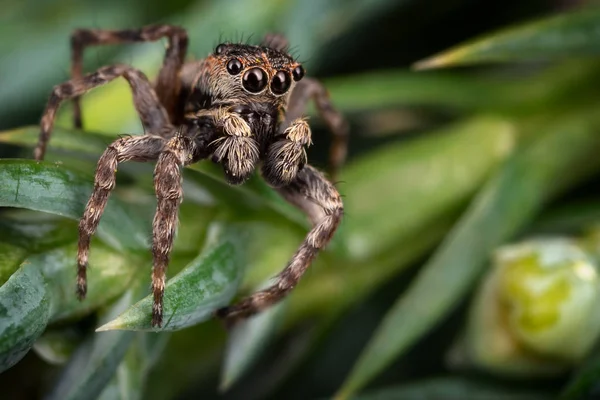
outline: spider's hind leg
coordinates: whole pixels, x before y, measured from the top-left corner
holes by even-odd
[[[62,102],[81,95],[94,88],[105,84],[119,77],[125,78],[131,87],[134,104],[139,115],[145,131],[160,135],[172,132],[173,128],[169,120],[168,115],[158,98],[146,76],[141,71],[126,65],[115,65],[105,67],[80,79],[74,79],[55,86],[48,102],[40,123],[41,130],[38,143],[34,153],[36,160],[42,160],[52,131],[56,114]]]
[[[76,29],[71,36],[72,65],[71,70],[73,79],[81,79],[83,74],[83,54],[86,47],[101,45],[156,41],[162,38],[169,38],[163,65],[158,75],[155,88],[158,98],[169,114],[172,121],[176,121],[178,116],[177,99],[179,88],[178,76],[185,59],[188,43],[188,37],[186,31],[181,27],[169,25],[151,25],[136,29],[111,30],[95,29]],[[82,122],[79,95],[73,98],[74,104],[74,123],[76,128],[82,128]]]
[[[236,304],[217,311],[217,316],[225,319],[228,325],[257,313],[278,302],[291,291],[311,264],[320,249],[324,248],[328,244],[336,230],[342,218],[343,212],[343,206],[341,198],[335,187],[319,172],[308,164],[298,174],[295,180],[290,184],[277,190],[285,199],[299,208],[307,214],[313,223],[313,227],[283,271],[276,276],[275,283],[270,287],[256,293]]]

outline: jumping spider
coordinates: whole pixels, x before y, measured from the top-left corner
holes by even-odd
[[[333,108],[322,85],[315,80],[306,77],[303,67],[287,53],[287,41],[280,35],[267,35],[260,46],[228,43],[220,44],[206,59],[185,62],[188,38],[185,30],[176,26],[161,25],[132,30],[76,30],[71,37],[72,57],[72,79],[54,87],[41,121],[41,134],[34,154],[37,160],[43,159],[58,108],[64,100],[74,99],[74,126],[82,128],[79,95],[122,76],[129,83],[145,134],[120,138],[109,145],[98,161],[94,189],[79,224],[77,295],[82,300],[87,292],[86,271],[91,237],[96,230],[110,193],[114,189],[117,164],[125,161],[156,162],[154,173],[157,208],[153,223],[152,249],[153,255],[152,288],[154,297],[152,326],[162,327],[165,277],[178,220],[178,209],[183,196],[181,167],[209,158],[222,165],[226,179],[231,184],[242,184],[260,164],[263,178],[288,201],[307,214],[313,224],[304,241],[271,287],[256,293],[234,305],[220,309],[215,314],[230,323],[254,314],[277,302],[292,290],[317,254],[331,239],[342,217],[343,205],[338,191],[321,173],[307,163],[305,150],[311,143],[311,131],[303,115],[309,100],[314,99],[318,111],[333,134],[331,161],[334,172],[345,157],[347,125],[340,113]],[[106,66],[88,75],[82,76],[83,51],[87,46],[154,41],[168,38],[165,58],[155,85],[151,84],[143,73],[128,65]]]

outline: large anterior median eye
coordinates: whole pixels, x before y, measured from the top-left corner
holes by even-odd
[[[271,90],[274,94],[279,95],[284,94],[289,88],[291,84],[291,79],[290,74],[284,71],[278,71],[273,77],[271,83]]]
[[[267,83],[267,75],[261,68],[255,67],[245,72],[242,79],[244,88],[250,92],[254,93],[258,93],[262,91],[266,87]]]

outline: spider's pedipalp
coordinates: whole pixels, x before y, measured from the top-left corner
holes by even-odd
[[[173,127],[169,121],[167,113],[159,101],[155,92],[145,75],[140,71],[132,67],[124,65],[112,65],[101,69],[80,79],[71,80],[56,86],[51,95],[42,118],[39,141],[34,153],[36,160],[42,160],[44,156],[54,123],[56,113],[61,103],[65,100],[79,96],[94,88],[105,84],[121,76],[127,80],[132,90],[134,103],[145,131],[160,134],[173,131]]]
[[[178,110],[177,98],[180,86],[178,76],[186,56],[188,41],[187,32],[181,27],[169,25],[153,25],[135,29],[111,30],[89,29],[76,29],[71,36],[72,65],[71,70],[72,78],[77,79],[83,78],[83,53],[85,48],[91,46],[137,42],[147,42],[156,41],[162,38],[168,38],[168,43],[163,64],[158,76],[155,88],[157,96],[169,114],[172,122],[181,116],[182,110]],[[82,128],[81,112],[79,95],[73,98],[74,104],[74,123],[76,128]]]
[[[343,203],[337,190],[321,173],[307,164],[298,174],[295,180],[287,186],[277,189],[284,198],[307,214],[313,223],[313,227],[283,271],[275,279],[275,283],[270,287],[256,293],[234,305],[220,309],[216,314],[230,325],[241,319],[246,318],[259,312],[278,302],[292,290],[310,265],[320,249],[324,248],[328,244],[336,230],[343,216]]]
[[[213,157],[214,162],[222,163],[227,180],[231,184],[240,184],[247,180],[250,175],[254,170],[259,158],[259,147],[249,125],[239,114],[227,111],[222,108],[208,114],[213,116],[215,125],[222,135],[210,144],[214,148]]]
[[[333,139],[330,150],[329,163],[329,170],[331,178],[335,180],[339,170],[345,161],[347,152],[349,127],[347,122],[341,113],[333,107],[326,89],[320,82],[315,79],[305,77],[297,83],[292,93],[289,101],[285,120],[282,125],[283,130],[305,113],[309,100],[314,100],[318,112],[328,127],[333,137]]]
[[[153,223],[153,243],[152,247],[153,259],[152,285],[154,300],[152,318],[152,326],[162,327],[163,315],[163,301],[166,271],[169,261],[178,222],[178,210],[183,197],[181,167],[197,161],[203,149],[199,149],[193,139],[178,133],[166,143],[163,151],[158,158],[154,175],[154,183],[157,200],[157,208]]]
[[[307,162],[306,148],[311,144],[311,130],[306,120],[302,118],[298,118],[290,124],[283,134],[281,139],[276,141],[269,146],[262,169],[262,173],[266,181],[273,187],[280,187],[290,184]]]
[[[94,188],[79,224],[77,293],[80,300],[85,297],[87,290],[87,283],[86,274],[91,236],[95,233],[109,196],[116,183],[116,174],[118,163],[126,161],[152,161],[157,159],[162,150],[166,140],[159,136],[145,135],[143,136],[134,136],[121,138],[113,142],[105,151],[98,161],[95,177]]]

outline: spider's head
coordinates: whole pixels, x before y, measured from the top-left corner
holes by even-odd
[[[286,51],[272,47],[225,43],[217,46],[214,52],[208,58],[211,68],[205,82],[213,96],[221,100],[245,100],[257,102],[280,102],[285,104],[294,85],[298,81],[304,76],[304,70],[301,64],[294,60]]]

